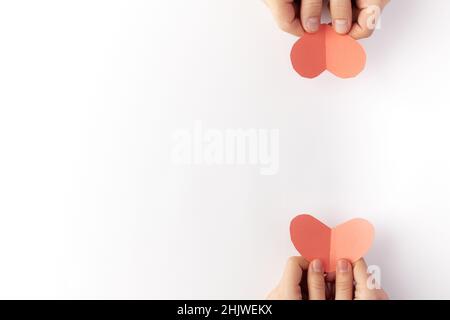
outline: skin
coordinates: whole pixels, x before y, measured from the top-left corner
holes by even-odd
[[[369,37],[374,33],[376,22],[384,7],[391,1],[389,0],[329,0],[329,6],[333,27],[337,33],[349,35],[355,39],[360,39]],[[306,33],[314,33],[318,31],[320,24],[320,20],[324,6],[324,0],[265,0],[275,19],[280,28],[284,31],[300,37]]]
[[[310,263],[306,261],[303,257],[291,257],[287,263],[281,279],[278,285],[268,296],[268,300],[370,300],[385,300],[389,298],[383,289],[371,289],[367,287],[367,281],[369,277],[367,273],[367,266],[363,258],[352,264],[345,260],[338,261],[336,273],[325,275],[320,260],[314,260]]]

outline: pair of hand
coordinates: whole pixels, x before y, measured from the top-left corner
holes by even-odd
[[[330,0],[329,5],[332,20],[332,24],[336,32],[340,34],[348,34],[355,39],[360,39],[369,37],[374,31],[376,26],[376,22],[383,8],[388,4],[390,0]],[[306,32],[310,33],[314,33],[319,30],[324,0],[264,0],[271,10],[278,24],[282,30],[300,37]]]
[[[323,265],[320,260],[313,260],[310,264],[302,257],[291,257],[288,261],[281,280],[277,287],[269,294],[268,299],[273,300],[357,300],[384,300],[389,299],[387,295],[382,289],[372,288],[368,285],[370,275],[367,272],[367,266],[363,258],[353,264],[345,260],[338,261],[336,269],[336,273],[324,275]]]

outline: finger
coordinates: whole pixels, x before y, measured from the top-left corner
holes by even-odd
[[[367,286],[369,278],[369,274],[367,272],[367,266],[363,258],[354,263],[353,270],[355,282],[355,299],[360,300],[371,300],[375,298],[375,295],[372,295],[373,292]]]
[[[320,26],[320,20],[322,12],[322,6],[323,0],[303,0],[301,3],[301,19],[303,27],[305,31],[310,33],[314,33],[318,31]]]
[[[352,266],[348,261],[344,260],[339,260],[337,264],[336,272],[335,293],[335,300],[353,300],[353,279]]]
[[[330,8],[333,26],[336,32],[340,34],[347,34],[350,30],[351,25],[352,21],[352,4],[351,0],[330,0]]]
[[[309,266],[307,278],[309,295],[309,300],[325,300],[326,295],[325,294],[325,287],[324,270],[322,262],[319,260],[313,260]]]
[[[362,258],[353,264],[353,274],[356,285],[360,288],[366,289],[367,287],[367,281],[369,276],[367,272],[367,266],[365,261]]]
[[[357,18],[350,31],[349,34],[351,36],[355,39],[361,39],[366,38],[371,36],[375,30],[380,16],[383,8],[385,7],[390,0],[360,0],[356,2],[358,10],[360,10]]]
[[[284,31],[300,37],[304,34],[304,31],[300,21],[299,14],[299,5],[293,0],[266,0],[266,3],[269,7],[279,27]]]
[[[376,27],[376,23],[371,22],[369,21],[374,21],[374,15],[369,9],[361,10],[356,22],[353,25],[349,33],[351,37],[357,40],[366,38],[370,37],[373,33]]]
[[[380,288],[377,289],[378,284],[374,287],[369,288],[368,285],[371,281],[371,276],[368,272],[368,267],[363,258],[354,263],[353,267],[353,271],[355,283],[355,300],[384,300],[388,298],[387,294]]]
[[[303,271],[308,269],[308,262],[302,257],[292,257],[288,259],[282,278],[280,282],[279,288],[282,292],[282,296],[286,298],[284,299],[295,300],[302,299],[300,284],[302,279]]]

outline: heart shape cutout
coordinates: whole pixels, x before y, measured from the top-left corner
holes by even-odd
[[[336,269],[336,262],[341,259],[345,259],[351,262],[355,262],[364,256],[368,251],[372,244],[374,236],[374,228],[369,222],[363,219],[354,219],[339,225],[334,228],[330,228],[315,218],[309,215],[299,215],[293,219],[290,225],[290,231],[291,239],[296,249],[303,257],[309,261],[316,259],[320,259],[323,263],[325,272],[334,272]]]
[[[350,78],[355,77],[364,69],[366,62],[366,55],[364,49],[358,42],[348,35],[341,35],[335,32],[331,26],[323,24],[317,33],[311,34],[306,34],[295,43],[291,52],[291,59],[294,69],[303,77],[310,78],[314,78],[318,76],[326,70],[341,78]]]

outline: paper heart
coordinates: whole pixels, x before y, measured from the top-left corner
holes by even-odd
[[[313,34],[306,34],[295,43],[291,52],[291,59],[294,69],[302,76],[308,78],[314,78],[318,76],[326,70],[328,70],[332,73],[341,78],[351,78],[356,76],[364,69],[366,61],[366,55],[362,46],[355,40],[347,35],[338,35],[330,25],[321,25],[319,31]]]
[[[339,225],[334,228],[330,228],[310,215],[299,215],[292,220],[290,227],[290,231],[291,239],[296,249],[303,257],[309,261],[316,259],[320,259],[324,265],[325,272],[332,272],[336,270],[336,262],[340,259],[345,259],[351,262],[355,262],[366,254],[372,244],[374,236],[374,228],[368,221],[361,219],[354,219]]]

